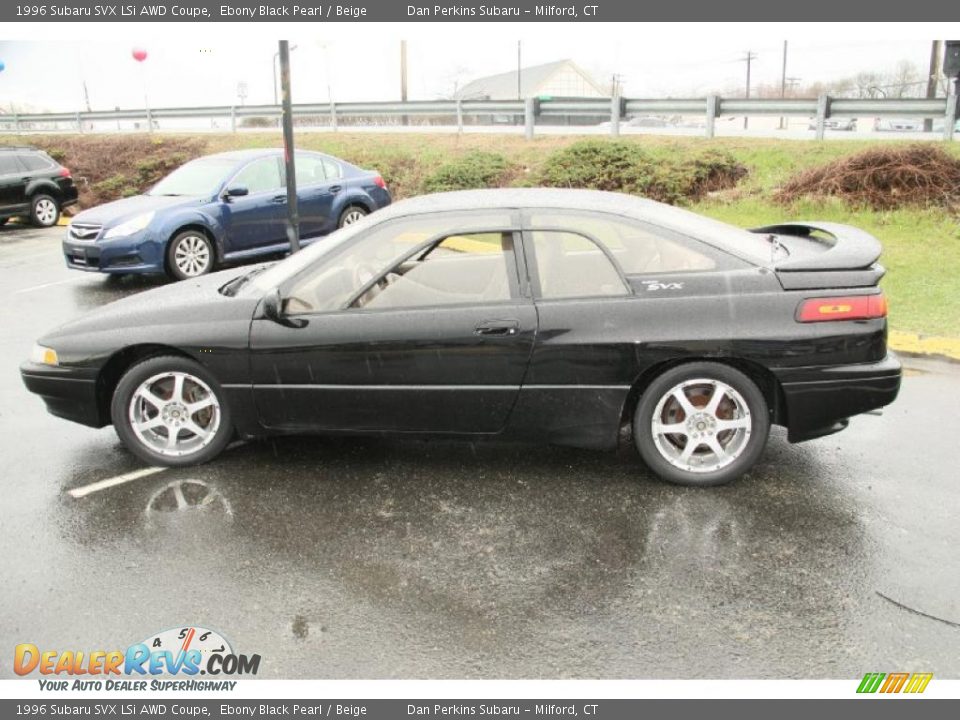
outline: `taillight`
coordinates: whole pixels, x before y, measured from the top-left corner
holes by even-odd
[[[379,175],[374,177],[373,181],[376,186],[386,190],[386,184],[383,178]]]
[[[71,176],[71,172],[68,168],[62,167],[59,173],[59,176],[66,178],[72,177]]]
[[[887,317],[887,304],[883,293],[870,295],[858,296],[824,297],[807,299],[799,305],[796,316],[797,321],[803,323],[869,319]]]

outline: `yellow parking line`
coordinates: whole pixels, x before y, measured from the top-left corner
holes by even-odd
[[[888,344],[893,350],[907,354],[924,355],[937,355],[960,361],[960,338],[953,338],[934,336],[922,336],[914,333],[892,330],[889,333]]]

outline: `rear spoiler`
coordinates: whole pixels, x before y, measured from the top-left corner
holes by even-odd
[[[805,289],[821,287],[859,287],[876,285],[886,271],[876,263],[880,256],[882,249],[878,240],[868,233],[850,226],[827,222],[792,222],[751,229],[752,233],[772,235],[790,253],[783,260],[773,262],[773,267],[785,289]]]
[[[866,269],[879,259],[882,249],[878,240],[868,233],[850,226],[826,222],[792,222],[751,229],[752,233],[790,236],[804,238],[820,244],[825,247],[823,252],[802,252],[797,258],[792,251],[790,257],[773,265],[777,271],[845,270]],[[813,234],[818,232],[828,235],[827,238]]]

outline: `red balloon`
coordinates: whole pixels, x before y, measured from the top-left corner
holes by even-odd
[[[141,48],[134,48],[132,51],[132,57],[138,62],[143,62],[147,57],[147,51]]]

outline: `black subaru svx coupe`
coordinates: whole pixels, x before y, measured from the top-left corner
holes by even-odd
[[[887,326],[879,242],[856,228],[826,223],[791,223],[745,231],[679,209],[634,197],[589,191],[525,189],[472,191],[425,196],[397,203],[276,264],[227,271],[142,293],[102,307],[41,338],[21,373],[28,388],[43,398],[52,414],[95,427],[112,423],[127,448],[149,463],[177,466],[214,459],[232,438],[301,433],[450,436],[468,438],[508,438],[602,449],[614,447],[627,426],[644,462],[664,480],[697,486],[725,483],[747,472],[762,453],[771,424],[784,425],[793,443],[844,429],[849,417],[891,404],[900,389],[901,367],[886,345]]]

